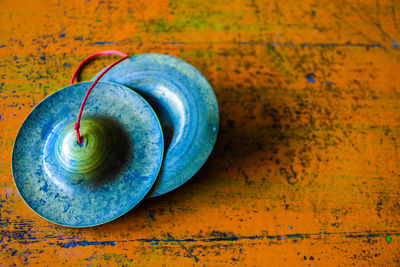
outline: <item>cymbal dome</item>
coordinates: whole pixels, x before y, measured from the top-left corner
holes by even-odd
[[[82,143],[78,145],[77,141],[76,134],[73,128],[73,124],[66,125],[57,139],[54,147],[56,158],[60,165],[66,170],[72,173],[87,173],[99,168],[99,166],[103,164],[110,152],[111,148],[111,134],[107,127],[100,122],[92,119],[82,119],[81,124],[81,129]]]

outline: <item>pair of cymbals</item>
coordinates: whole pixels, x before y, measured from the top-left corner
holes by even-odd
[[[147,196],[152,197],[159,196],[177,188],[187,181],[198,171],[210,154],[216,140],[218,128],[218,106],[213,90],[207,81],[194,67],[183,61],[171,56],[156,54],[143,54],[126,59],[109,70],[96,85],[87,101],[80,125],[82,141],[79,145],[75,138],[74,123],[81,100],[92,83],[88,82],[75,84],[64,88],[50,95],[35,107],[25,120],[18,133],[13,148],[12,164],[14,180],[20,194],[28,206],[45,219],[61,225],[73,227],[86,227],[106,223],[126,213]]]

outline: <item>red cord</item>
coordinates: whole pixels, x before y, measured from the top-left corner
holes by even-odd
[[[94,54],[88,57],[81,62],[75,71],[70,82],[71,86],[72,85],[77,74],[81,67],[87,62],[91,59],[95,57],[100,55],[104,55],[113,54],[122,56],[123,58],[120,59],[116,61],[109,66],[101,72],[101,74],[97,77],[88,90],[85,95],[83,100],[78,114],[77,121],[74,125],[74,130],[76,131],[76,135],[78,144],[81,144],[82,140],[79,130],[80,126],[80,122],[85,103],[89,95],[94,87],[103,75],[113,67],[122,61],[129,57],[128,55],[118,51],[112,50],[108,50],[110,51],[105,51],[97,53]]]
[[[108,51],[104,51],[97,53],[93,54],[84,59],[79,65],[73,74],[71,80],[70,79],[70,84],[71,86],[74,82],[74,80],[82,66],[93,58],[98,56],[101,55],[108,55],[112,54],[121,56],[122,57],[126,57],[127,55],[119,51],[113,50],[106,50]]]

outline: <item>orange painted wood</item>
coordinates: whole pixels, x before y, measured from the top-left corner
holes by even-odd
[[[129,1],[23,1],[1,0],[0,6],[0,266],[35,264],[52,266],[71,265],[147,266],[156,265],[254,266],[301,265],[400,265],[400,74],[400,2],[392,0],[362,1],[292,1],[233,0],[211,1],[145,0]],[[192,64],[202,72],[214,88],[219,102],[221,125],[216,147],[206,164],[192,180],[177,190],[165,196],[145,201],[125,216],[103,226],[85,229],[73,229],[57,226],[40,218],[25,205],[14,186],[11,170],[11,156],[13,141],[22,122],[36,104],[49,94],[67,85],[75,67],[87,56],[98,51],[116,49],[130,54],[149,53],[164,53],[178,57]],[[89,80],[102,68],[117,58],[111,56],[94,61],[83,71],[81,80]]]

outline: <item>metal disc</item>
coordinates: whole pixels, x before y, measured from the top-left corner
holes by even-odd
[[[71,227],[86,227],[106,223],[126,213],[142,200],[152,187],[160,170],[163,156],[163,134],[158,118],[148,103],[136,93],[122,85],[100,82],[95,86],[86,103],[81,122],[80,130],[83,141],[81,145],[77,144],[73,127],[82,99],[92,82],[73,84],[50,95],[35,107],[22,124],[14,143],[12,159],[13,176],[18,191],[28,206],[40,216],[54,223]]]
[[[218,107],[215,95],[211,87],[203,75],[192,66],[185,62],[172,56],[157,54],[142,54],[130,58],[120,63],[107,72],[101,79],[107,81],[118,83],[126,86],[137,92],[145,98],[155,110],[161,122],[164,134],[166,152],[159,176],[154,187],[151,192],[152,197],[164,194],[178,187],[190,179],[202,166],[211,152],[216,140],[219,120]]]

